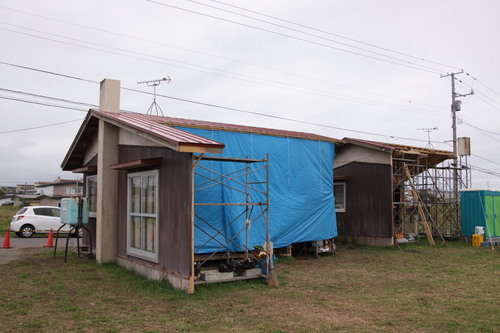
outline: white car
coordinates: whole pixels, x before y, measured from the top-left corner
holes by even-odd
[[[10,224],[10,230],[15,232],[18,237],[24,237],[29,238],[35,233],[49,233],[51,228],[52,228],[54,235],[63,224],[60,221],[60,208],[51,206],[27,206],[18,211],[14,216]],[[65,225],[61,228],[60,232],[69,233],[72,227],[69,225]]]

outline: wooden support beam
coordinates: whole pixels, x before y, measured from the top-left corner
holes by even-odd
[[[406,163],[404,162],[403,161],[403,166],[407,177],[410,184],[414,200],[416,201],[418,209],[419,214],[421,217],[423,226],[426,233],[427,237],[428,240],[431,245],[435,245],[435,242],[432,236],[432,234],[430,228],[423,210],[421,201],[419,197],[412,179],[411,174]]]

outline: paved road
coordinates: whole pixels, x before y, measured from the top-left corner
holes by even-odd
[[[53,248],[48,248],[44,247],[47,243],[47,238],[43,237],[44,238],[21,238],[14,236],[10,236],[10,242],[11,248],[0,248],[0,265],[3,265],[15,260],[18,260],[28,256],[36,255],[44,251],[53,250]],[[64,249],[66,244],[66,238],[60,238],[58,242],[58,249]],[[76,238],[69,238],[69,247],[76,248]],[[4,238],[0,236],[0,246],[2,246],[4,242]],[[54,239],[54,245],[55,243],[55,237]]]

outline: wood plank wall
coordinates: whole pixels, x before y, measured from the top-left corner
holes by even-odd
[[[124,163],[140,159],[162,157],[162,162],[160,166],[131,170],[119,170],[118,225],[118,256],[127,256],[126,232],[127,226],[127,174],[136,172],[159,169],[159,179],[159,260],[159,264],[145,263],[149,266],[153,265],[164,271],[185,277],[189,276],[192,270],[191,259],[191,241],[192,229],[191,212],[192,180],[191,175],[192,157],[190,153],[181,153],[165,148],[129,146],[119,146],[119,163]]]

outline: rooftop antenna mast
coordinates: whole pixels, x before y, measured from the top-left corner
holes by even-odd
[[[151,80],[139,82],[136,83],[139,84],[145,84],[149,87],[153,87],[154,88],[153,101],[146,113],[148,115],[153,115],[153,109],[158,117],[161,114],[161,116],[165,116],[164,115],[161,108],[156,101],[156,87],[165,81],[170,84],[171,78],[167,76],[161,79],[155,80]]]
[[[418,130],[423,130],[421,131],[427,132],[428,140],[428,144],[424,147],[430,149],[434,149],[434,148],[431,142],[430,137],[430,132],[431,132],[438,129],[437,127],[432,127],[434,128],[418,128]]]

